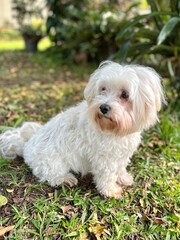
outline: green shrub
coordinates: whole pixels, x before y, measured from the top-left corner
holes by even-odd
[[[140,15],[141,11],[138,7],[138,3],[134,1],[110,1],[102,1],[78,0],[68,0],[64,1],[54,0],[46,0],[50,10],[47,22],[47,28],[50,38],[56,45],[64,60],[76,60],[82,53],[87,61],[91,60],[100,61],[108,58],[124,62],[131,62],[135,61],[139,63],[151,65],[155,67],[163,76],[170,77],[176,85],[179,90],[180,62],[179,56],[180,48],[180,6],[178,0],[158,0],[148,0],[148,5],[151,9],[150,13]]]
[[[12,0],[12,7],[14,15],[14,17],[16,20],[18,24],[18,28],[19,32],[23,35],[25,34],[29,36],[33,36],[40,37],[44,36],[46,31],[44,17],[42,13],[45,6],[45,4],[44,0],[40,2],[36,3],[38,2],[35,0]]]
[[[130,14],[132,15],[132,8],[136,8],[137,4],[130,5],[129,0],[127,9],[124,13],[120,8],[121,6],[115,1],[101,1],[98,4],[97,1],[83,0],[82,1],[74,0],[61,1],[55,0],[47,0],[48,5],[50,12],[47,22],[47,28],[50,38],[59,48],[64,57],[74,59],[81,53],[85,53],[88,60],[103,60],[113,55],[118,51],[119,47],[115,39],[117,34],[127,21]]]
[[[179,53],[180,55],[180,5],[178,0],[169,0],[169,3],[167,5],[167,1],[148,0],[148,3],[152,11],[149,14],[141,15],[132,18],[130,22],[124,25],[117,35],[116,41],[123,42],[119,51],[116,56],[116,58],[125,59],[131,61],[135,59],[139,61],[144,60],[142,61],[149,60],[158,66],[163,69],[164,74],[167,76],[167,71],[171,77],[177,81],[173,82],[176,83],[176,87],[179,88],[180,64]]]

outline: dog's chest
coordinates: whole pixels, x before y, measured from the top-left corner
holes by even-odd
[[[93,139],[93,140],[90,145],[92,146],[92,152],[94,152],[94,154],[110,159],[114,158],[117,159],[129,159],[137,148],[140,142],[141,138],[139,133],[135,133],[137,134],[132,134],[124,137],[108,136],[97,136],[91,139]]]

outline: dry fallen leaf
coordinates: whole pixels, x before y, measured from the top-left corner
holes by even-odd
[[[0,228],[0,236],[2,236],[6,233],[10,231],[15,227],[13,226],[7,226],[9,227]]]
[[[60,207],[64,215],[70,208],[71,210],[72,206],[70,205],[66,205],[68,206],[64,206]]]
[[[145,206],[144,199],[142,198],[139,200],[141,207],[144,207]]]
[[[76,239],[81,240],[88,240],[89,238],[88,239],[88,234],[85,232],[84,232],[79,236],[80,237]]]
[[[53,193],[48,193],[48,195],[51,199],[53,197]]]
[[[99,224],[92,224],[89,228],[89,230],[91,233],[92,234],[96,237],[97,240],[100,240],[101,239],[101,235],[102,235],[105,229],[105,226],[102,225],[98,223]]]
[[[154,224],[161,225],[166,223],[160,218],[154,218],[153,220]]]
[[[15,189],[11,189],[7,188],[6,190],[8,193],[12,193],[14,190]],[[11,149],[12,151],[12,148]]]
[[[52,231],[52,227],[49,227],[47,230],[45,235],[48,236],[49,236]]]

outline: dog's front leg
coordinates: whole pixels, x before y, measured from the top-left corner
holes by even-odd
[[[112,198],[113,196],[115,199],[119,199],[121,196],[123,192],[123,190],[121,186],[117,180],[118,178],[119,177],[115,175],[113,171],[112,173],[109,169],[102,169],[99,171],[95,170],[97,171],[93,172],[94,178],[94,180],[96,184],[97,189],[100,193],[106,197]]]
[[[133,177],[127,172],[126,168],[122,167],[124,168],[120,168],[118,172],[118,177],[117,181],[120,185],[127,186],[131,186],[133,183]]]

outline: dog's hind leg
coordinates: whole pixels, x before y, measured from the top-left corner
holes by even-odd
[[[24,153],[25,161],[33,171],[33,175],[37,177],[38,178],[40,182],[48,182],[50,186],[55,187],[56,187],[62,184],[71,186],[76,185],[77,185],[78,181],[74,175],[75,174],[71,173],[71,168],[69,164],[68,163],[66,158],[60,157],[59,152],[56,156],[56,154],[52,154],[52,152],[48,151],[50,153],[44,153],[44,155],[41,155],[41,153],[37,153],[34,155],[28,155],[32,153],[32,151],[27,152],[27,146],[26,144]]]
[[[38,130],[41,126],[40,124],[32,122],[25,122],[21,127],[17,128],[12,128],[9,130],[1,134],[0,135],[0,155],[4,157],[5,158],[13,159],[17,157],[18,156],[22,156],[23,158],[23,153],[24,145]]]

